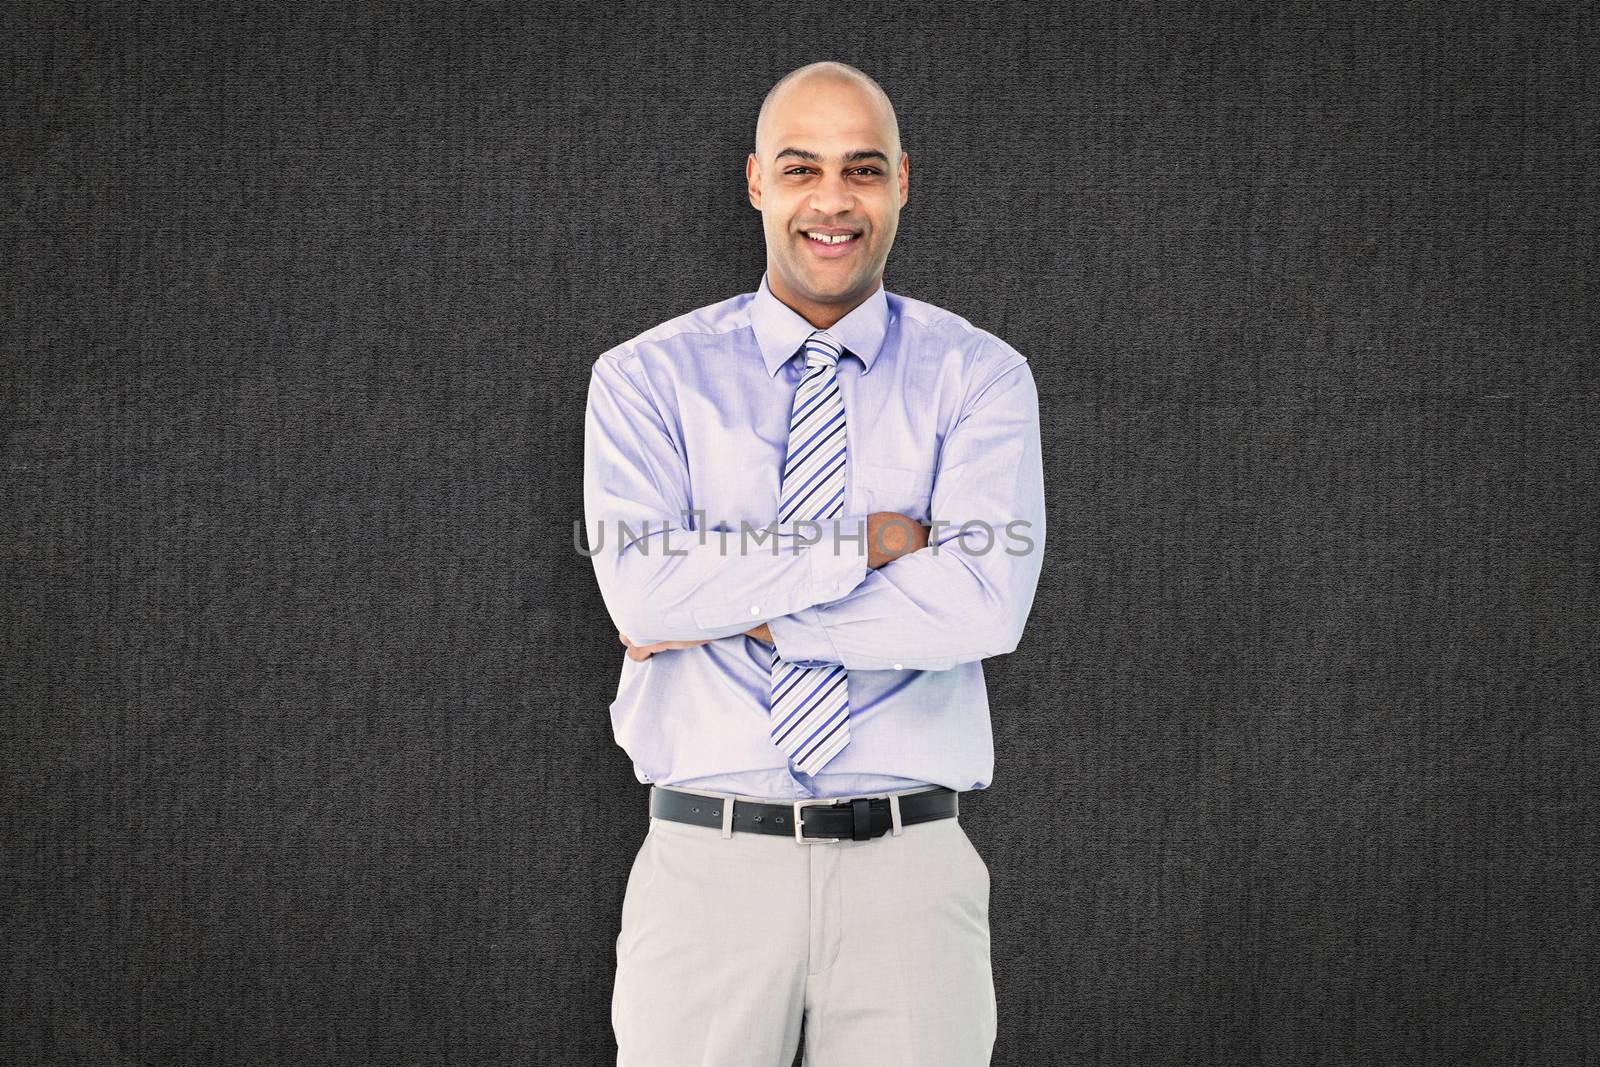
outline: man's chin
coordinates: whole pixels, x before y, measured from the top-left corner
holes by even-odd
[[[800,276],[813,299],[825,301],[833,301],[845,298],[858,289],[860,282],[857,271],[853,270],[810,269],[802,269]]]

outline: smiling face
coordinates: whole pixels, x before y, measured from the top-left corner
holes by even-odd
[[[768,282],[773,294],[821,329],[831,325],[877,290],[897,228],[899,211],[908,198],[909,158],[900,149],[894,115],[885,100],[857,80],[818,73],[781,86],[767,104],[757,125],[756,150],[746,161],[750,201],[762,213],[767,253]]]

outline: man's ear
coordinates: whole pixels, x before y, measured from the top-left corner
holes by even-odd
[[[747,192],[750,203],[757,210],[761,210],[761,200],[760,169],[756,154],[753,152],[748,155],[746,171],[747,177]]]

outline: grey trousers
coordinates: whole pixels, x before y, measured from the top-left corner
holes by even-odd
[[[788,836],[723,831],[653,817],[630,872],[623,903],[611,1013],[621,1067],[791,1067],[805,1016],[805,1067],[987,1067],[996,1035],[997,1011],[990,959],[988,867],[955,817],[917,823],[866,841],[802,844]]]

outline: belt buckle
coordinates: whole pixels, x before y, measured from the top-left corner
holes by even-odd
[[[815,844],[836,842],[842,839],[835,837],[823,837],[807,838],[803,836],[803,820],[801,812],[804,807],[821,805],[836,806],[839,798],[813,798],[793,801],[793,816],[795,837],[798,842],[804,844]]]

